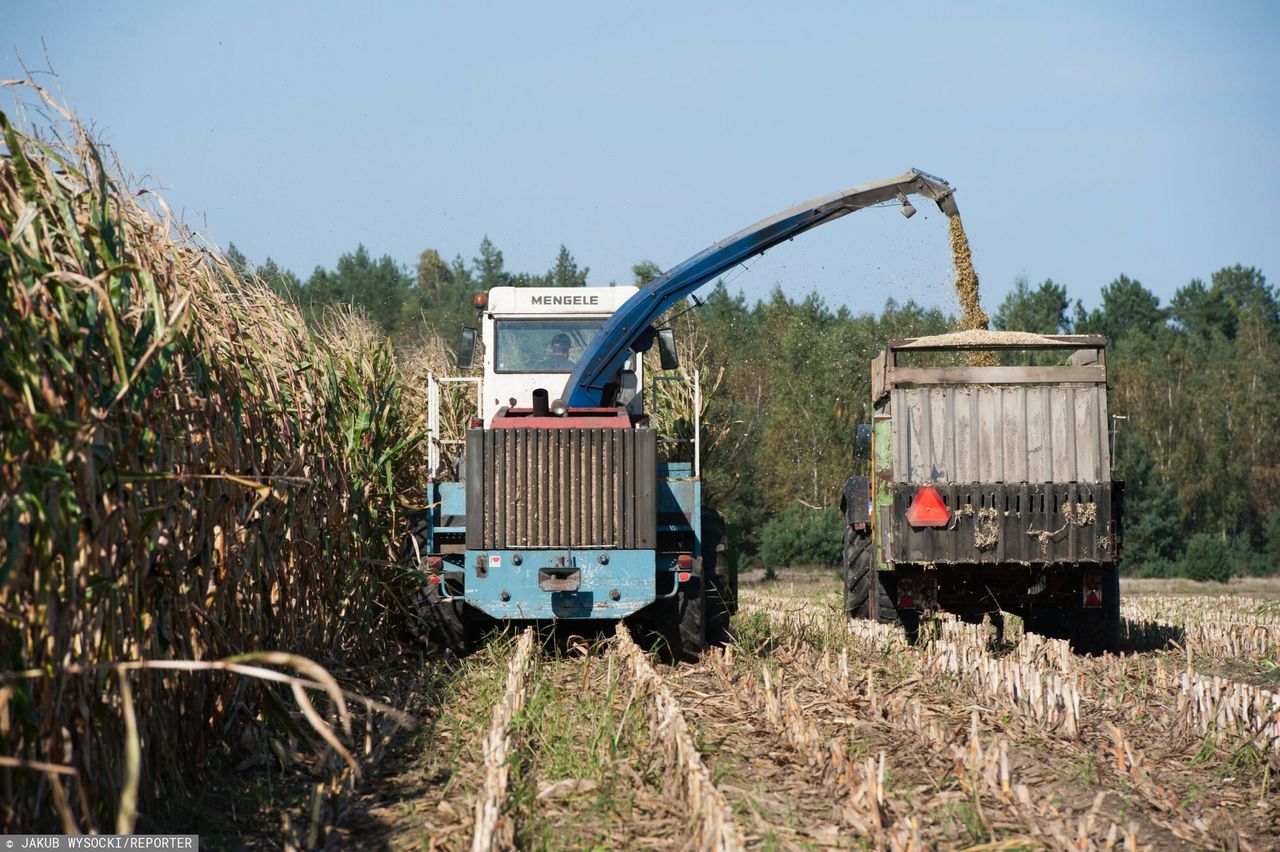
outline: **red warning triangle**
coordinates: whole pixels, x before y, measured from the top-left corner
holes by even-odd
[[[913,501],[906,514],[906,519],[911,526],[918,527],[944,527],[948,525],[951,519],[951,513],[945,504],[940,493],[935,487],[930,485],[922,488],[915,494]]]
[[[1087,590],[1084,605],[1085,608],[1101,608],[1101,600],[1097,591],[1092,589]]]

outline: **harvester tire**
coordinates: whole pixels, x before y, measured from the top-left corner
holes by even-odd
[[[727,566],[727,550],[725,522],[719,513],[705,509],[701,515],[702,537],[702,574],[705,579],[705,639],[708,644],[721,646],[732,640],[730,621],[736,599],[736,589],[733,589]]]
[[[892,592],[893,577],[875,569],[873,562],[872,543],[869,535],[857,531],[851,526],[846,526],[845,531],[842,566],[843,570],[845,610],[850,617],[887,623],[895,623],[899,620]]]
[[[464,658],[475,649],[478,630],[469,617],[466,604],[457,599],[442,599],[437,586],[424,594],[418,606],[418,617],[421,629],[420,638],[426,646],[426,654],[430,659]]]
[[[413,638],[424,646],[426,656],[431,659],[463,658],[474,650],[479,627],[471,623],[464,603],[455,599],[443,599],[440,585],[423,582],[419,586],[408,615],[408,629]],[[410,529],[401,552],[400,564],[409,571],[420,577],[425,576],[428,522],[425,512],[409,518]]]
[[[678,621],[669,636],[672,654],[676,660],[684,662],[697,662],[708,647],[707,638],[707,602],[708,598],[703,578],[694,575],[686,582],[680,584],[675,599]]]
[[[632,633],[638,643],[657,652],[666,663],[697,662],[708,647],[706,639],[706,619],[707,599],[702,578],[696,574],[683,583],[677,581],[674,594],[659,602],[628,622]]]

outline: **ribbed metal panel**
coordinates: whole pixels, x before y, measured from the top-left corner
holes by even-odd
[[[982,484],[944,484],[936,486],[953,516],[945,528],[912,528],[905,515],[918,489],[917,485],[895,485],[893,492],[893,560],[901,563],[946,564],[986,563],[991,564],[1108,563],[1116,561],[1118,550],[1118,498],[1111,484],[1022,484],[1014,485]]]
[[[1111,477],[1105,384],[1066,386],[946,386],[894,388],[892,394],[894,480],[919,484],[979,482],[990,483],[1109,482]]]
[[[467,547],[474,550],[554,548],[608,548],[653,549],[656,541],[656,435],[650,429],[475,429],[467,432],[466,468],[467,488]]]

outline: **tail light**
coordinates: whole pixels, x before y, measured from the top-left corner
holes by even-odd
[[[898,594],[897,609],[913,609],[916,605],[914,599],[914,583],[906,579],[900,579],[898,583]]]
[[[1101,608],[1102,602],[1101,574],[1089,574],[1084,577],[1083,590],[1083,597],[1082,604],[1084,608]]]
[[[929,485],[921,488],[917,491],[906,514],[906,518],[909,524],[914,527],[945,527],[950,523],[952,515],[936,487]]]
[[[681,554],[677,556],[676,563],[679,570],[678,578],[680,582],[687,582],[691,577],[691,571],[693,564],[693,559],[691,555],[687,554]]]

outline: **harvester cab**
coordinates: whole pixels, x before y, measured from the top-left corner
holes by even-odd
[[[550,408],[558,398],[570,371],[613,313],[637,292],[637,287],[628,285],[607,287],[551,288],[496,287],[487,294],[481,314],[481,331],[483,368],[481,418],[491,426],[497,418],[550,416]],[[643,364],[634,353],[624,364],[620,373],[619,403],[631,415],[638,418],[642,413]],[[556,416],[564,414],[562,405],[556,405]]]

